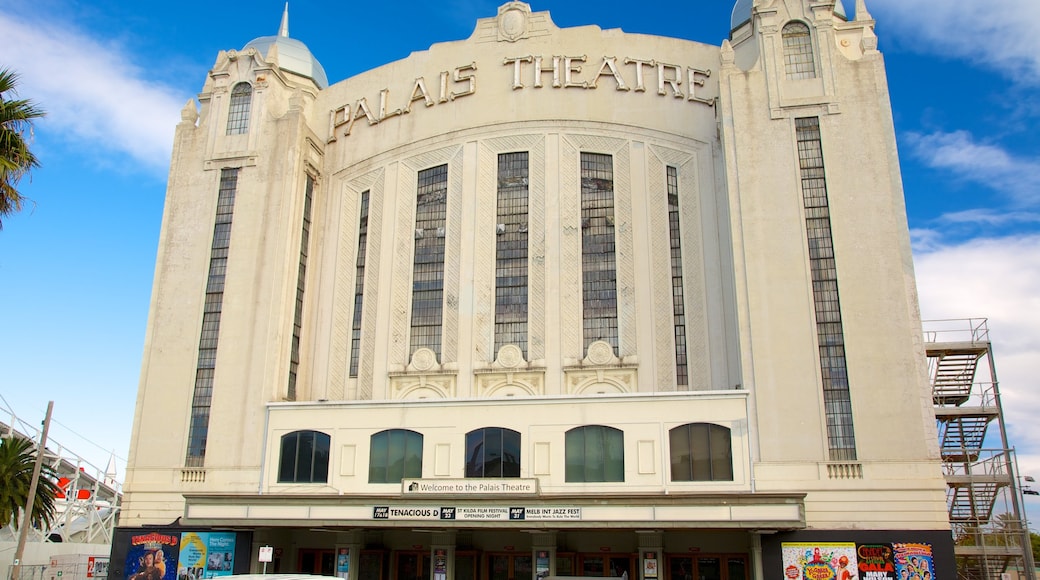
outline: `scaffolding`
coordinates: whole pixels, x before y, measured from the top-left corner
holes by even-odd
[[[948,512],[955,543],[955,555],[959,580],[1001,580],[1006,573],[1019,572],[1028,580],[1036,580],[1028,528],[1014,449],[1009,443],[1001,401],[987,319],[967,319],[924,321],[924,333],[932,396],[936,417],[940,451],[947,487]]]
[[[57,543],[110,544],[117,524],[122,498],[121,483],[117,480],[113,464],[101,469],[65,447],[50,437],[43,455],[44,463],[54,471],[60,491],[54,502],[55,512],[51,527],[47,530],[30,528],[27,538],[28,542]],[[32,441],[34,449],[38,448],[41,432],[30,423],[22,420],[10,410],[0,406],[0,437],[24,439]],[[0,543],[17,541],[17,532],[12,525],[0,527]]]

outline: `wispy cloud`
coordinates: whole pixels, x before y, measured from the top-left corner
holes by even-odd
[[[1040,204],[1040,159],[1016,157],[997,145],[977,142],[969,132],[961,130],[952,132],[937,132],[926,134],[912,132],[904,135],[904,140],[910,147],[910,153],[930,167],[949,171],[958,177],[1009,195],[1013,203],[1020,207],[1028,207]]]
[[[1040,233],[1016,237],[977,239],[954,245],[934,245],[928,250],[915,252],[915,263],[923,318],[928,320],[987,316],[1006,417],[1009,423],[1012,442],[1018,449],[1023,472],[1040,476],[1040,430],[1034,429],[1036,417],[1040,416],[1040,396],[1036,376],[1040,361]]]
[[[1040,84],[1040,3],[1035,0],[1003,0],[997,4],[975,0],[945,0],[926,3],[901,0],[870,0],[867,6],[876,18],[900,37],[901,44],[918,51],[964,59],[1001,72],[1017,82]]]
[[[169,162],[174,128],[179,120],[179,111],[190,95],[152,81],[118,47],[106,44],[69,25],[42,18],[27,19],[0,12],[0,30],[4,31],[3,65],[20,73],[20,94],[41,104],[48,114],[38,127],[51,138],[71,138],[78,146],[94,153],[105,150],[123,153],[152,170],[164,172]]]

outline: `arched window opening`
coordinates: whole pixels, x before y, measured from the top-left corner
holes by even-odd
[[[624,441],[623,432],[617,429],[605,426],[591,425],[578,427],[567,431],[565,437],[565,452],[566,460],[565,481],[570,482],[624,482]]]
[[[328,468],[330,453],[330,435],[321,432],[305,430],[293,432],[282,436],[278,476],[278,483],[328,483]]]
[[[733,465],[730,429],[719,425],[704,423],[694,423],[679,426],[670,430],[669,435],[670,441],[671,481],[733,481]]]
[[[226,135],[244,134],[248,132],[249,120],[251,105],[252,88],[250,84],[242,81],[234,86],[231,93]]]
[[[466,436],[466,478],[515,478],[520,476],[521,437],[519,432],[504,428],[494,427],[486,427],[469,432]]]
[[[787,79],[792,80],[816,78],[815,66],[809,26],[801,22],[791,22],[783,27],[782,32],[783,52]]]
[[[390,429],[372,435],[370,445],[369,483],[399,483],[406,478],[418,478],[422,476],[423,435],[414,431],[399,429]]]

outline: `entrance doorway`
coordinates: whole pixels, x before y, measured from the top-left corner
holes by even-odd
[[[394,580],[429,580],[430,576],[430,564],[431,560],[429,552],[421,551],[399,551],[394,553]]]
[[[487,560],[487,567],[488,573],[485,580],[531,580],[533,567],[531,554],[509,554],[493,553],[488,555]]]
[[[334,550],[315,549],[300,549],[297,568],[299,573],[329,576],[333,576],[335,572],[335,554]]]

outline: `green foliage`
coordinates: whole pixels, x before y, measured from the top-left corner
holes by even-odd
[[[14,98],[17,94],[18,75],[4,67],[0,72],[0,230],[3,218],[21,209],[23,198],[17,187],[21,179],[39,166],[39,161],[29,148],[34,120],[44,116],[45,112],[30,100]]]
[[[1034,562],[1040,562],[1040,534],[1030,532],[1031,549],[1033,554]]]
[[[0,438],[0,527],[12,524],[16,529],[20,524],[19,517],[26,504],[31,484],[36,457],[35,447],[31,441],[14,437]],[[58,491],[53,470],[44,464],[37,488],[32,513],[31,526],[42,529],[48,529],[54,520],[55,510],[55,497]]]

